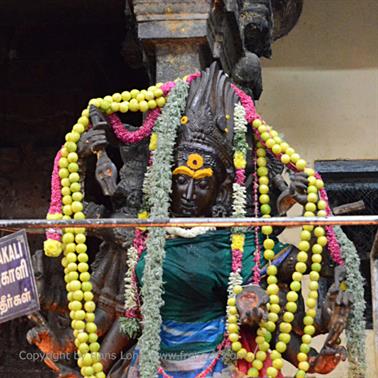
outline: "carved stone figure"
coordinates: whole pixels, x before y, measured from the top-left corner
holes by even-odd
[[[213,376],[246,376],[248,362],[235,360],[230,366],[226,365],[226,358],[216,358],[216,348],[224,336],[228,278],[231,267],[230,232],[226,230],[214,230],[189,239],[178,237],[166,240],[166,255],[163,266],[164,286],[160,353],[162,369],[179,378],[189,369],[194,375],[199,371],[206,371]],[[228,77],[214,64],[191,83],[185,111],[185,119],[180,126],[176,142],[172,172],[171,217],[225,217],[231,214],[235,173],[233,160],[234,118],[235,104],[240,101]],[[121,333],[120,320],[125,311],[123,303],[124,276],[127,269],[125,251],[131,244],[134,234],[127,230],[109,229],[104,231],[100,229],[93,234],[103,240],[92,266],[92,282],[97,305],[96,322],[101,343],[102,364],[109,377],[139,377],[140,353],[138,341]],[[93,106],[89,114],[95,127],[83,134],[79,144],[80,155],[85,159],[97,154],[96,179],[104,194],[111,198],[107,206],[86,203],[86,213],[89,218],[104,217],[135,217],[142,204],[142,184],[148,160],[147,140],[131,145],[118,146],[123,166],[119,171],[120,182],[116,183],[117,169],[105,149],[115,143],[106,116]],[[320,298],[318,313],[314,325],[316,334],[330,332],[320,353],[311,348],[309,352],[310,372],[327,373],[333,370],[341,359],[345,359],[345,349],[338,345],[340,334],[345,327],[350,308],[351,299],[342,288],[343,270],[339,267],[335,272],[335,284],[325,291],[325,298]],[[253,341],[260,323],[268,318],[267,297],[264,290],[266,283],[262,281],[261,286],[250,285],[256,248],[256,235],[252,229],[245,233],[245,248],[242,274],[244,289],[236,298],[236,306],[239,312],[241,340],[253,351],[256,346]],[[289,186],[282,177],[283,166],[268,155],[272,185],[272,198],[278,198],[271,215],[282,215],[296,202],[304,203],[306,195],[305,175],[294,175]],[[73,351],[73,335],[69,328],[63,329],[64,338],[59,330],[40,319],[35,320],[41,324],[29,333],[29,339],[44,351]],[[276,240],[277,261],[281,308],[284,308],[299,250],[294,247],[281,244]],[[291,337],[283,357],[298,366],[297,356],[300,350],[300,339],[303,334],[304,303],[299,291],[298,309],[293,320]],[[53,364],[49,360],[44,361],[65,377],[79,376],[72,365],[58,361]],[[140,287],[142,282],[146,256],[143,252],[134,270]],[[62,298],[48,302],[49,309],[68,318],[61,306]],[[246,182],[249,186],[255,168],[249,164],[246,169]],[[324,274],[333,277],[333,271],[323,259]],[[250,149],[255,149],[252,136],[247,134]],[[272,335],[272,339],[278,338],[279,322]],[[250,196],[248,202],[251,208],[256,205]],[[268,364],[259,373],[265,375]],[[130,358],[121,358],[128,351]],[[42,289],[41,294],[46,297],[47,292]],[[182,357],[178,359],[169,357],[173,355]]]

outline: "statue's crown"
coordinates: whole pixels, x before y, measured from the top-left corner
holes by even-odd
[[[179,132],[177,142],[177,159],[179,164],[186,161],[189,154],[195,152],[203,155],[204,163],[209,166],[215,168],[219,159],[227,170],[232,167],[232,146],[234,123],[233,125],[234,106],[239,100],[231,86],[231,82],[227,75],[221,70],[215,61],[211,66],[201,73],[201,76],[192,81],[189,93],[185,114],[185,123],[182,123]]]

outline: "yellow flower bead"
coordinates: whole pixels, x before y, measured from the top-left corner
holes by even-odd
[[[148,103],[148,108],[151,110],[155,109],[157,106],[157,105],[156,101],[152,99],[153,100],[149,100]]]
[[[283,320],[286,322],[290,323],[294,320],[294,316],[293,313],[289,312],[285,312],[283,316]]]
[[[327,205],[325,201],[323,200],[319,200],[317,204],[318,209],[321,210],[325,210]]]
[[[114,112],[118,112],[120,109],[120,104],[117,102],[112,102],[111,105],[111,111]]]
[[[275,244],[274,240],[269,238],[266,238],[263,243],[264,248],[267,249],[273,249]]]
[[[235,315],[237,314],[237,310],[236,306],[229,306],[228,311],[229,314],[231,315]]]
[[[242,286],[238,285],[235,285],[233,288],[234,295],[235,293],[236,295],[241,293],[243,290]]]
[[[267,368],[266,373],[268,377],[277,377],[278,373],[278,371],[274,366],[273,368],[272,366]]]
[[[320,217],[325,217],[327,216],[327,212],[324,210],[320,210],[317,212],[317,216]]]
[[[138,93],[136,97],[135,97],[138,102],[141,102],[145,100],[145,96],[144,94],[140,92],[141,93]]]
[[[62,244],[60,241],[51,239],[48,239],[44,241],[44,251],[46,256],[53,257],[58,257],[62,252]]]
[[[280,154],[281,152],[281,147],[280,145],[276,143],[276,145],[275,143],[272,147],[272,152],[275,154]]]
[[[276,350],[272,350],[270,356],[270,357],[273,361],[277,359],[280,359],[281,357],[281,353],[280,353]]]
[[[146,219],[150,216],[149,215],[147,211],[142,211],[144,212],[140,212],[138,215],[138,219]]]
[[[301,262],[297,262],[299,263],[296,263],[295,267],[296,271],[302,273],[302,274],[306,272],[307,267],[305,263]]]
[[[309,316],[305,316],[303,319],[303,322],[305,326],[309,325],[313,325],[314,321],[313,317]]]
[[[238,350],[237,354],[237,358],[240,359],[244,359],[247,355],[247,350],[244,348],[240,348],[242,349]]]
[[[261,370],[263,366],[263,362],[257,359],[255,359],[252,364],[252,366],[258,370]]]
[[[267,357],[267,356],[266,352],[262,351],[257,351],[255,355],[255,358],[261,361],[265,361]]]
[[[163,107],[165,105],[166,101],[164,97],[160,97],[156,99],[156,102],[159,108],[160,106],[160,108]]]
[[[273,250],[265,250],[264,253],[264,258],[267,260],[272,260],[274,258],[275,254]]]
[[[304,371],[306,372],[309,368],[310,366],[308,362],[307,361],[303,361],[299,363],[298,366],[299,369]]]
[[[268,315],[268,320],[274,323],[276,323],[278,320],[278,315],[279,314],[275,313],[270,312]]]
[[[269,285],[275,283],[277,283],[278,282],[277,277],[273,276],[268,276],[267,280],[265,281],[268,282]]]
[[[295,165],[300,159],[300,155],[294,152],[290,157],[292,163],[293,162]]]
[[[237,324],[232,323],[228,325],[227,329],[229,333],[230,334],[236,334],[239,330],[239,328]],[[234,340],[236,341],[239,339]]]
[[[270,235],[273,231],[272,226],[264,226],[261,228],[261,232],[265,235]]]
[[[273,265],[269,265],[267,269],[267,274],[270,275],[276,275],[277,273],[277,267]],[[267,238],[266,240],[268,240]]]
[[[233,234],[232,237],[231,249],[234,250],[238,250],[242,251],[243,249],[245,237],[244,234]]]
[[[238,320],[237,316],[233,315],[229,315],[228,318],[228,322],[231,323],[237,323],[238,321]]]
[[[299,242],[298,246],[299,250],[307,252],[310,248],[310,243],[308,241],[304,240],[303,240]]]
[[[273,360],[272,364],[276,369],[281,370],[283,368],[284,362],[283,364],[283,359],[279,358],[278,358],[274,360]]]
[[[280,300],[279,301],[279,296],[275,294],[273,294],[269,296],[270,302],[272,304],[279,304]],[[269,276],[272,277],[274,276]],[[275,276],[274,278],[276,278]]]
[[[290,333],[292,329],[292,328],[291,324],[286,322],[282,322],[279,327],[281,332],[284,333],[290,334]]]
[[[130,100],[129,105],[129,110],[133,112],[135,112],[139,111],[139,102],[134,98]]]
[[[266,152],[264,148],[258,148],[256,151],[257,158],[258,157],[264,157],[266,156]]]
[[[281,157],[281,162],[286,165],[286,164],[290,163],[290,156],[287,154],[283,154]]]
[[[277,313],[278,314],[281,310],[280,306],[277,304],[270,304],[269,309],[269,311],[273,313]]]
[[[121,113],[125,113],[128,112],[129,108],[129,103],[128,101],[125,101],[121,102],[119,106],[119,110]]]
[[[147,102],[143,100],[144,101],[140,101],[139,104],[139,109],[141,112],[145,112],[149,110],[149,107]]]
[[[300,171],[303,171],[305,168],[307,163],[306,162],[304,159],[299,159],[295,164],[297,169]],[[291,158],[293,159],[293,155]]]
[[[236,300],[233,296],[232,298],[229,298],[227,302],[227,305],[231,306],[235,306],[236,302]]]
[[[298,298],[298,294],[294,291],[289,291],[286,296],[288,301],[291,302],[296,302]]]
[[[236,169],[245,169],[246,165],[246,162],[244,154],[240,151],[236,151],[234,155],[234,165]]]
[[[327,238],[325,236],[321,236],[317,238],[317,243],[321,246],[323,247],[327,245]]]
[[[238,352],[242,347],[241,343],[237,341],[236,342],[232,342],[232,345],[231,346],[233,351]]]
[[[122,92],[121,96],[123,101],[129,101],[131,99],[131,95],[129,91],[126,91]]]
[[[281,353],[284,353],[285,352],[287,347],[286,345],[287,344],[281,341],[278,341],[276,344],[276,350]]]
[[[259,376],[259,372],[256,368],[252,367],[254,368],[250,368],[247,373],[247,376],[250,377],[257,377]]]
[[[252,123],[252,124],[254,128],[258,128],[262,125],[262,121],[259,119],[255,119]]]
[[[255,358],[255,357],[254,353],[250,352],[247,352],[247,354],[245,358],[246,361],[252,363]]]

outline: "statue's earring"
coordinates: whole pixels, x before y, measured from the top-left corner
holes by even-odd
[[[212,215],[212,217],[217,218],[226,217],[229,215],[230,211],[230,199],[229,192],[227,186],[228,185],[223,185],[216,199],[215,203],[212,207],[211,211]]]
[[[224,204],[220,201],[218,202],[216,202],[214,206],[213,206],[211,210],[212,214],[212,217],[217,218],[227,217],[228,213],[228,210]]]

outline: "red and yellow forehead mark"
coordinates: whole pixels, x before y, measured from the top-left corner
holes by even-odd
[[[213,170],[210,168],[202,168],[204,164],[204,159],[200,154],[196,153],[191,153],[187,159],[186,166],[182,165],[174,169],[173,175],[183,174],[192,178],[197,179],[201,179],[207,177],[211,177],[213,174]]]

